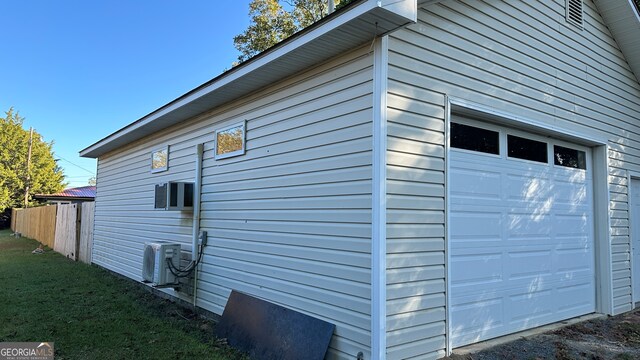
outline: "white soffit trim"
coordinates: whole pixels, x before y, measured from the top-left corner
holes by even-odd
[[[386,272],[387,268],[386,263],[386,189],[387,111],[388,65],[388,36],[376,40],[374,50],[373,133],[373,158],[372,217],[371,282],[372,300],[371,319],[372,323],[371,344],[372,359],[384,360],[386,356]]]
[[[361,0],[340,11],[335,12],[324,19],[242,64],[228,71],[164,106],[88,147],[80,151],[80,156],[94,158],[158,131],[246,95],[330,58],[350,50],[357,46],[371,41],[374,37],[389,33],[417,20],[417,0]]]

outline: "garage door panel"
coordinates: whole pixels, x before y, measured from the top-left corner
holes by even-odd
[[[551,275],[553,270],[552,263],[549,259],[554,255],[550,249],[530,249],[525,251],[512,251],[507,253],[503,260],[503,262],[506,268],[505,274],[507,279],[512,280],[516,279],[520,281],[531,277],[538,278],[545,275]]]
[[[591,223],[592,225],[591,217],[587,215],[586,210],[585,212],[577,211],[574,213],[563,212],[561,207],[560,210],[554,217],[556,233],[559,236],[563,236],[580,235],[590,231]]]
[[[551,232],[553,223],[552,216],[541,212],[543,210],[533,207],[527,212],[512,212],[507,215],[505,225],[504,223],[505,236],[509,238],[527,238],[534,237],[543,239],[548,237]]]
[[[451,283],[451,287],[456,287],[474,285],[486,285],[502,281],[502,274],[503,276],[502,266],[499,260],[502,256],[501,252],[485,253],[480,254],[476,253],[457,255],[451,258],[452,276],[456,281]]]
[[[471,237],[475,238],[482,237],[491,237],[500,236],[501,222],[502,213],[498,212],[493,212],[483,213],[459,211],[451,216],[458,221],[467,224],[468,226],[452,229],[452,235],[456,237]]]
[[[475,154],[465,151],[451,150],[450,155],[449,223],[450,309],[452,343],[455,347],[593,312],[595,308],[595,287],[591,188],[592,184],[590,171],[512,159],[502,156]]]
[[[552,184],[550,180],[541,177],[535,178],[530,175],[528,176],[524,176],[512,174],[506,174],[507,178],[506,190],[507,200],[517,202],[536,203],[545,204],[553,194],[551,190]]]
[[[466,168],[459,168],[451,167],[450,171],[452,175],[451,180],[451,187],[458,190],[450,192],[454,196],[459,195],[473,199],[501,199],[501,183],[500,185],[501,174],[495,172],[483,171],[479,172],[467,170]]]
[[[502,298],[488,298],[481,300],[476,300],[461,304],[449,304],[452,308],[451,322],[454,324],[464,324],[452,329],[452,334],[459,334],[460,340],[467,342],[467,343],[477,341],[484,335],[504,326],[502,320],[503,316],[495,316],[495,314],[500,314],[504,306]]]

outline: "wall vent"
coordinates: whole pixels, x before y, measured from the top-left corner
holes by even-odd
[[[566,20],[570,23],[583,29],[583,0],[566,0]]]

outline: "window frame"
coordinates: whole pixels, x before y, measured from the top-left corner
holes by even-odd
[[[169,169],[169,145],[166,145],[166,146],[152,150],[150,155],[151,163],[150,165],[151,173],[158,173],[166,171]],[[154,155],[157,153],[162,152],[162,151],[166,152],[166,162],[164,167],[154,168]]]
[[[505,159],[517,161],[523,161],[528,162],[534,164],[546,165],[550,165],[552,162],[549,157],[550,151],[552,151],[549,146],[553,147],[553,145],[548,141],[536,139],[537,138],[536,134],[531,134],[535,136],[514,133],[510,131],[505,134],[505,155],[504,153]],[[511,156],[509,153],[510,148],[509,145],[509,137],[513,137],[526,140],[540,143],[545,145],[545,160],[543,161],[534,160],[515,156]]]
[[[502,141],[503,134],[501,130],[489,125],[486,126],[482,125],[477,125],[474,123],[469,123],[461,119],[456,119],[456,121],[451,121],[449,128],[450,132],[449,135],[448,144],[451,150],[486,156],[501,157],[502,150],[503,146]],[[456,124],[496,133],[497,133],[497,138],[498,154],[495,153],[469,149],[453,146],[453,140],[452,125]]]
[[[574,145],[568,144],[562,144],[556,143],[552,145],[552,158],[551,162],[553,166],[566,169],[578,170],[587,172],[589,168],[589,152],[582,149],[578,148]],[[557,159],[556,156],[556,147],[560,147],[566,149],[576,151],[578,155],[578,164],[580,164],[580,159],[579,153],[584,154],[584,168],[579,166],[577,167],[569,166],[555,163]]]
[[[246,152],[246,120],[235,123],[231,125],[215,130],[214,135],[214,159],[219,160],[237,156],[244,155]],[[218,138],[218,134],[229,130],[238,127],[242,128],[242,145],[241,149],[226,153],[222,154],[218,154],[218,145],[219,143]]]

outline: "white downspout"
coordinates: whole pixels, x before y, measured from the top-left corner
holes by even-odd
[[[196,144],[196,164],[195,171],[194,194],[193,220],[192,231],[193,231],[192,238],[192,261],[196,262],[198,258],[199,232],[200,232],[200,212],[201,196],[202,174],[203,150],[203,144]],[[196,308],[198,275],[198,268],[196,265],[194,269],[193,292],[193,306]]]
[[[333,0],[328,0],[328,14],[330,14],[334,12],[335,10],[335,1]]]

